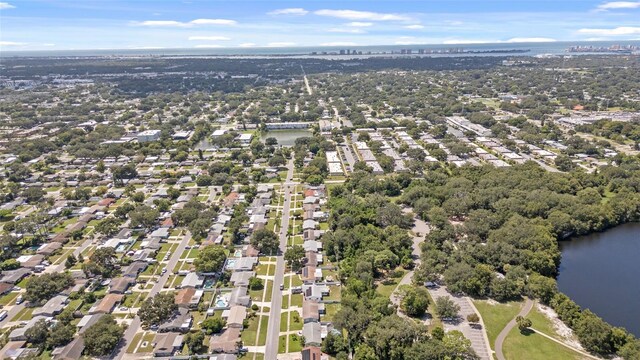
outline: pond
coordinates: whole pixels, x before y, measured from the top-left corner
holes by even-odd
[[[629,223],[611,229],[607,231],[560,242],[560,248],[562,252],[562,259],[558,279],[558,288],[583,308],[588,308],[606,321],[615,326],[620,326],[625,328],[636,336],[640,336],[640,223]]]
[[[279,145],[286,146],[292,146],[295,144],[295,140],[302,137],[309,137],[314,136],[310,130],[296,129],[292,129],[290,130],[277,130],[267,131],[262,137],[263,142],[267,138],[272,137],[277,139]]]

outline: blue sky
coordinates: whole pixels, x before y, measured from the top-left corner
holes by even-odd
[[[640,1],[544,0],[433,0],[393,1],[371,0],[315,1],[176,0],[136,0],[132,1],[110,0],[3,0],[0,4],[0,51],[24,50],[162,48],[270,47],[289,46],[348,46],[371,45],[456,44],[462,43],[603,40],[640,40]]]

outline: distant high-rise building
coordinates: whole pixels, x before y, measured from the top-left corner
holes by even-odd
[[[345,50],[343,49],[340,50],[340,55],[345,55]]]

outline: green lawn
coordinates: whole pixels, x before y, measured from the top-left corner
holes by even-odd
[[[390,279],[384,282],[388,283],[386,284],[380,283],[376,288],[376,292],[380,294],[386,298],[389,298],[397,286],[398,284],[398,280],[396,279]]]
[[[299,335],[291,334],[289,336],[289,353],[296,353],[301,351],[302,350],[302,346]]]
[[[500,303],[490,302],[483,300],[474,300],[474,304],[482,316],[491,346],[494,348],[495,339],[502,330],[507,324],[511,320],[515,317],[522,307],[523,302],[516,302]]]
[[[12,304],[19,294],[18,292],[12,292],[8,294],[1,297],[0,300],[0,305],[5,306],[11,303]]]
[[[301,308],[303,303],[303,298],[302,294],[293,294],[291,297],[291,305],[292,307],[296,306]]]
[[[505,340],[503,347],[504,356],[508,359],[546,360],[548,359],[561,360],[580,360],[585,357],[577,353],[538,334],[532,332],[525,335],[520,333],[519,329],[516,326],[509,334]]]
[[[269,320],[268,316],[261,316],[262,320],[261,324],[260,325],[260,329],[258,343],[259,346],[262,346],[266,344],[268,321]]]
[[[128,353],[134,353],[135,350],[143,335],[143,334],[141,331],[140,333],[136,333],[134,337],[126,351]]]
[[[254,346],[256,342],[256,338],[258,327],[258,317],[255,317],[249,320],[249,326],[242,331],[241,335],[241,339],[243,342],[244,346]]]

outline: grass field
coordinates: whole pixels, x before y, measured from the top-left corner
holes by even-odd
[[[474,300],[474,304],[482,316],[490,343],[492,348],[494,348],[495,339],[509,321],[515,317],[522,307],[523,302],[492,303],[482,300]]]
[[[585,357],[536,333],[521,334],[516,326],[509,334],[505,340],[503,347],[504,356],[508,359],[546,360],[548,359],[561,360],[580,360]]]

